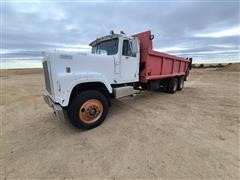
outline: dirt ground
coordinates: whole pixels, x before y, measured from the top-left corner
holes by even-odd
[[[228,67],[224,69],[195,69],[191,72],[189,80],[186,82],[184,90],[173,95],[161,92],[144,92],[132,98],[124,98],[120,100],[114,100],[108,116],[104,123],[97,128],[87,131],[82,131],[73,127],[67,122],[57,120],[52,111],[43,101],[42,96],[44,89],[42,70],[22,70],[2,71],[1,84],[1,163],[1,179],[8,179],[119,179],[132,179],[136,178],[149,179],[165,178],[176,179],[239,179],[240,161],[239,153],[240,95],[240,70],[232,70]]]

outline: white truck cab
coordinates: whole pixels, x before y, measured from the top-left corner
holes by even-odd
[[[46,89],[44,95],[44,100],[57,112],[58,116],[62,116],[62,109],[67,111],[70,122],[75,126],[79,128],[88,129],[93,128],[101,124],[106,117],[110,103],[109,97],[118,98],[130,95],[136,92],[133,87],[134,83],[139,81],[139,66],[140,60],[139,45],[139,41],[136,37],[126,36],[124,33],[118,34],[111,33],[110,35],[98,38],[89,45],[92,46],[92,50],[91,54],[59,52],[48,53],[43,60],[43,65]]]

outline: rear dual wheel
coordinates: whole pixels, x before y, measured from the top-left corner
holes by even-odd
[[[172,94],[176,92],[178,87],[178,79],[177,78],[173,78],[169,80],[168,88],[168,92]]]
[[[181,91],[183,89],[184,85],[184,77],[181,77],[177,78],[173,78],[169,80],[168,85],[167,91],[172,94],[176,92],[177,90]]]
[[[184,77],[183,76],[179,78],[178,79],[178,86],[177,90],[181,91],[183,89],[184,85]]]
[[[68,116],[71,123],[76,127],[82,129],[91,129],[96,127],[100,125],[105,119],[107,115],[108,111],[108,101],[106,97],[101,93],[97,91],[91,90],[82,92],[77,96],[76,96],[70,104],[68,108]]]

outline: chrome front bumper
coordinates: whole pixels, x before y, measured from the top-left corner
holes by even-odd
[[[62,107],[58,104],[52,101],[51,98],[50,98],[46,95],[44,93],[43,98],[44,100],[49,106],[50,107],[52,108],[54,113],[57,117],[57,118],[61,120],[65,120],[65,115]]]

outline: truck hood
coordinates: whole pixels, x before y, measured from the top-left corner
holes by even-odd
[[[88,82],[101,82],[105,84],[110,84],[114,83],[115,74],[114,71],[114,56],[106,56],[100,55],[79,53],[59,52],[56,52],[47,54],[43,61],[47,61],[49,74],[49,78],[51,83],[52,91],[51,97],[55,102],[62,103],[64,99],[60,99],[59,97],[65,97],[71,90],[76,84]]]

